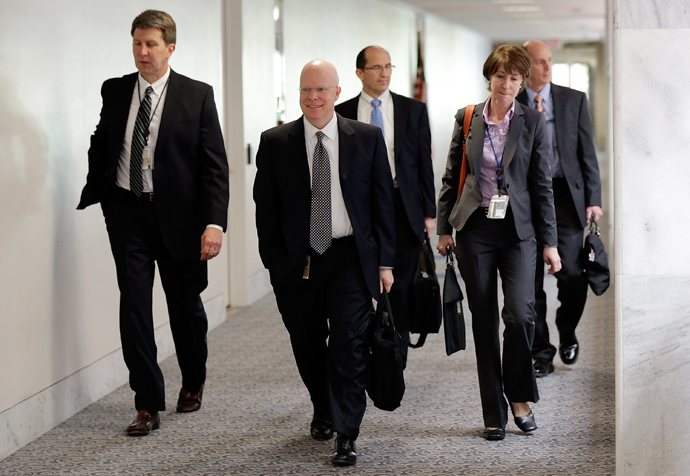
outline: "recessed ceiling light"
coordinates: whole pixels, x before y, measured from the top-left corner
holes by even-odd
[[[540,7],[536,5],[532,6],[528,5],[516,5],[512,6],[505,6],[500,9],[504,12],[510,13],[525,12],[537,12],[542,11]]]

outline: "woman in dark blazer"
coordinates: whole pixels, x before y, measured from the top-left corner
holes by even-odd
[[[472,320],[486,440],[504,439],[509,403],[516,424],[524,433],[537,429],[533,414],[527,402],[538,402],[538,393],[531,355],[535,313],[534,275],[536,263],[536,235],[544,244],[543,254],[551,275],[560,269],[550,170],[550,163],[546,122],[541,112],[521,106],[515,99],[530,74],[531,60],[523,48],[503,44],[493,51],[484,64],[483,73],[489,84],[490,98],[475,107],[466,146],[468,169],[461,196],[457,198],[462,158],[464,108],[458,111],[438,205],[438,251],[445,256],[447,247],[457,255],[460,272],[465,283]],[[504,299],[502,317],[504,324],[502,361],[499,334],[498,272],[500,274]],[[456,232],[457,247],[452,235],[454,228]]]

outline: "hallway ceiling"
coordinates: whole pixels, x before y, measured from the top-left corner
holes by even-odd
[[[517,42],[532,38],[556,41],[604,41],[606,32],[606,0],[423,0],[404,0],[404,2],[474,30],[488,37],[495,42],[502,41]]]

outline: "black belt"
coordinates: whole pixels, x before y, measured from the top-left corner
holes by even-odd
[[[118,186],[115,187],[116,192],[128,197],[129,199],[133,199],[139,201],[150,202],[154,202],[154,192],[142,192],[140,196],[138,197],[131,191]]]

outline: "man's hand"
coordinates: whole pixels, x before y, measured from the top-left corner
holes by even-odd
[[[557,248],[553,247],[545,247],[543,251],[543,258],[545,263],[550,266],[547,272],[552,275],[561,270],[561,260]]]
[[[201,255],[200,259],[205,261],[216,257],[220,251],[222,246],[223,235],[222,231],[212,227],[207,227],[201,238]]]
[[[443,235],[439,235],[439,237],[437,245],[437,249],[442,256],[446,256],[446,249],[449,245],[452,253],[455,253],[455,245],[451,234],[445,234]]]
[[[587,222],[589,224],[591,220],[592,215],[593,217],[595,222],[598,222],[601,217],[603,216],[603,212],[600,206],[591,206],[586,208],[586,212]]]
[[[430,238],[435,227],[434,218],[432,217],[427,216],[426,218],[425,216],[425,227],[428,238],[429,236]]]
[[[390,292],[392,286],[394,281],[393,275],[393,271],[390,269],[379,269],[380,281],[380,292],[383,293],[384,288],[386,292]]]

